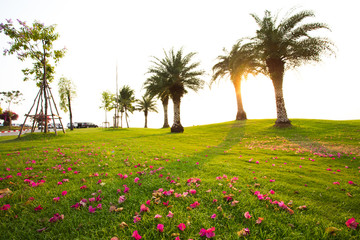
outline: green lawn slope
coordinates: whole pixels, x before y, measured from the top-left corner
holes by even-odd
[[[56,136],[52,134],[26,134],[19,139],[15,136],[0,137],[0,220],[1,239],[109,239],[113,238],[126,239],[156,239],[359,239],[359,226],[350,228],[345,223],[353,217],[356,223],[360,221],[360,121],[339,121],[294,119],[292,129],[273,128],[274,119],[240,121],[185,128],[184,134],[171,134],[169,129],[79,129]]]

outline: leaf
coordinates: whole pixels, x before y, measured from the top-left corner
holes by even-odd
[[[337,232],[340,231],[341,231],[341,230],[334,227],[329,227],[325,229],[325,232],[334,236],[336,236]]]
[[[122,229],[126,227],[128,227],[128,225],[124,222],[123,222],[119,224],[120,228],[122,228]]]
[[[12,191],[8,188],[4,189],[1,189],[0,191],[0,195],[2,195],[2,197],[6,197],[5,196],[12,193]]]
[[[116,210],[117,209],[116,206],[110,206],[109,211],[110,212],[112,212]]]
[[[124,208],[122,206],[121,208],[117,208],[116,207],[115,212],[119,212],[123,211]]]
[[[300,206],[296,209],[301,210],[306,210],[307,208],[307,206],[305,205],[301,206]]]
[[[48,228],[46,227],[43,228],[35,230],[38,232],[42,232],[46,230]]]

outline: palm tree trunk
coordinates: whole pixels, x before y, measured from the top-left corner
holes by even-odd
[[[144,111],[145,119],[145,124],[144,128],[147,128],[147,122],[148,112],[146,111]]]
[[[284,67],[284,63],[282,60],[278,59],[272,59],[267,61],[267,65],[269,69],[270,77],[273,83],[275,94],[276,105],[277,113],[277,119],[275,123],[276,128],[277,127],[288,127],[292,126],[290,121],[287,116],[283,94],[283,85]]]
[[[127,128],[129,128],[128,119],[127,107],[126,109],[125,107],[125,118],[127,126]]]
[[[184,129],[182,125],[181,126],[180,117],[180,108],[181,98],[179,96],[175,96],[173,97],[174,109],[174,119],[173,126],[171,128],[171,132],[174,133],[180,133],[184,132]]]
[[[245,120],[247,119],[246,112],[244,110],[242,101],[241,90],[241,80],[233,82],[235,90],[237,103],[237,111],[236,120]]]
[[[163,128],[168,128],[170,127],[168,121],[168,105],[169,97],[167,97],[163,99],[162,102],[163,107],[164,111],[164,121]]]
[[[121,111],[121,128],[123,128],[123,111]]]

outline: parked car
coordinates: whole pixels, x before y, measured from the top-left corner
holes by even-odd
[[[55,123],[56,129],[61,129],[62,128],[60,123]],[[54,129],[53,124],[49,124],[48,127],[48,128],[53,129],[53,127]]]
[[[74,125],[75,128],[96,128],[99,126],[95,124],[90,122],[75,122]]]
[[[73,128],[78,128],[78,123],[77,122],[73,122]],[[70,130],[71,125],[70,127],[70,123],[68,123],[67,125],[67,129],[68,127]]]

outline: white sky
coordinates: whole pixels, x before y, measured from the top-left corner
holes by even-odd
[[[58,49],[66,46],[68,51],[57,67],[55,80],[51,85],[53,94],[58,105],[57,81],[62,75],[73,80],[77,87],[77,97],[73,102],[73,120],[93,122],[100,125],[104,120],[104,111],[100,109],[102,91],[110,90],[115,94],[116,64],[117,60],[119,85],[129,84],[135,91],[137,99],[143,95],[142,85],[146,78],[145,74],[151,65],[152,56],[163,58],[163,48],[167,51],[173,46],[176,50],[183,47],[184,53],[198,52],[194,59],[201,62],[201,68],[207,72],[203,79],[208,83],[211,77],[211,68],[216,62],[216,57],[221,54],[224,47],[228,49],[240,38],[254,35],[257,27],[249,13],[255,13],[261,17],[266,9],[275,12],[286,13],[291,7],[298,7],[298,10],[314,10],[316,15],[313,21],[328,23],[332,31],[325,34],[337,45],[337,57],[325,57],[322,62],[315,65],[308,64],[293,71],[286,72],[284,80],[284,96],[289,118],[337,119],[360,119],[360,81],[357,69],[360,52],[358,46],[358,9],[355,0],[342,1],[314,0],[309,1],[257,0],[250,1],[230,0],[215,1],[207,0],[183,0],[179,1],[167,0],[100,1],[78,0],[30,0],[0,0],[0,23],[10,18],[14,20],[19,19],[31,24],[34,20],[38,20],[46,25],[57,24],[56,30],[61,35],[56,44]],[[234,120],[236,115],[235,93],[230,80],[224,80],[210,88],[206,87],[197,93],[190,93],[182,98],[181,113],[181,121],[184,126],[200,125]],[[0,56],[0,91],[20,90],[24,95],[25,101],[20,105],[15,105],[11,108],[21,116],[16,123],[22,123],[24,119],[23,115],[28,112],[38,91],[34,81],[23,82],[22,68],[31,67],[31,63],[23,63],[14,56]],[[243,82],[242,89],[244,107],[249,119],[266,118],[276,118],[274,92],[270,79],[260,76]],[[149,113],[148,127],[160,128],[163,123],[162,105],[159,100],[158,105],[159,113]],[[144,123],[143,113],[138,112],[130,116],[130,127],[143,127]],[[0,34],[0,51],[8,47],[8,38],[3,34]],[[169,124],[172,125],[172,101],[169,105]],[[69,122],[67,114],[61,113],[65,123]],[[114,112],[108,112],[108,119],[112,118]]]

